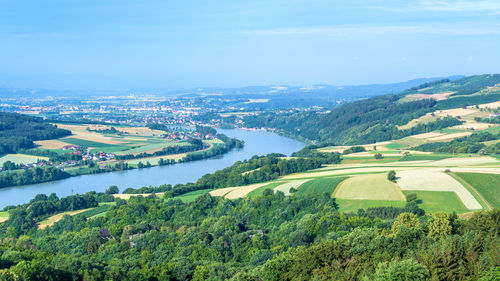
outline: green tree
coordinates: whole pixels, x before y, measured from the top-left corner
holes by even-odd
[[[385,262],[380,263],[377,267],[374,278],[375,281],[418,281],[426,279],[427,269],[422,265],[415,261],[411,259],[405,260],[394,260],[389,263]]]
[[[112,185],[107,189],[106,189],[105,193],[108,194],[115,194],[119,193],[119,190],[117,186],[116,185]]]
[[[387,178],[388,180],[394,182],[396,181],[396,172],[393,170],[392,170],[388,173]]]
[[[444,238],[451,234],[452,230],[452,226],[450,221],[450,217],[446,214],[442,212],[433,215],[433,220],[429,225],[429,229],[428,236],[434,239],[435,240],[439,240]]]

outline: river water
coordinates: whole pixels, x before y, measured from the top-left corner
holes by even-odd
[[[264,155],[270,153],[280,153],[288,155],[300,149],[305,145],[298,141],[283,137],[271,132],[242,130],[228,130],[218,129],[219,132],[245,141],[245,147],[239,150],[233,150],[223,155],[213,158],[166,166],[148,168],[106,173],[94,175],[85,175],[52,182],[0,189],[0,209],[8,205],[16,205],[28,202],[38,194],[43,193],[48,194],[55,193],[60,197],[76,194],[81,194],[91,191],[103,191],[112,185],[117,185],[121,191],[128,187],[139,188],[145,186],[157,186],[163,184],[173,184],[193,182],[203,175],[230,166],[236,161],[248,159],[255,155]]]

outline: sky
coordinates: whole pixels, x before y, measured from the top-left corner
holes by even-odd
[[[348,0],[344,1],[306,0],[212,0],[208,1],[134,0],[48,0],[40,1],[0,0],[0,87],[67,89],[176,89],[200,87],[238,87],[254,85],[309,85],[318,84],[349,85],[398,82],[416,78],[479,74],[500,72],[500,0],[416,1]]]

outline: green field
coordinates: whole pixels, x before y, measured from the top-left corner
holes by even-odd
[[[384,146],[390,149],[400,149],[406,147],[406,146],[397,142],[393,142],[385,145]]]
[[[399,161],[417,161],[428,160],[432,160],[437,161],[435,160],[440,160],[452,157],[452,155],[444,154],[411,154],[407,156],[403,156]]]
[[[126,150],[131,148],[130,146],[116,145],[112,145],[114,146],[98,147],[94,148],[89,151],[92,153],[103,152],[108,153],[112,153],[119,154],[115,152],[117,152]]]
[[[381,159],[375,159],[374,156],[352,157],[347,157],[349,156],[345,157],[342,157],[342,163],[345,164],[354,164],[375,163],[389,163],[397,161],[402,157],[396,156],[387,156]]]
[[[333,196],[336,198],[359,200],[387,200],[404,201],[405,198],[397,184],[392,182],[387,179],[387,173],[381,174],[369,174],[352,177],[342,182],[335,190]]]
[[[500,174],[469,173],[454,173],[458,176],[473,187],[492,208],[500,208]]]
[[[455,192],[435,191],[404,191],[404,195],[412,194],[416,194],[419,201],[419,207],[423,209],[428,213],[445,212],[449,213],[454,212],[461,213],[470,212],[470,210],[465,207]]]
[[[37,163],[38,158],[39,159],[44,160],[49,160],[49,158],[47,157],[40,156],[36,156],[24,154],[8,154],[1,157],[0,158],[0,166],[4,164],[5,162],[10,161],[17,164],[26,164]]]
[[[203,194],[207,193],[213,189],[205,189],[201,190],[198,190],[186,193],[176,197],[174,198],[182,200],[183,203],[189,203],[195,201],[196,198]]]
[[[297,196],[302,195],[321,195],[325,193],[332,194],[339,183],[348,178],[349,177],[327,177],[325,178],[320,178],[308,181],[302,184],[296,193]]]
[[[6,211],[0,211],[0,218],[5,218],[9,216],[9,213]]]
[[[92,141],[82,139],[74,138],[64,138],[60,140],[66,143],[79,146],[92,147],[116,147],[116,145],[114,144],[110,144]]]
[[[336,202],[339,207],[339,212],[355,212],[359,209],[366,209],[370,207],[377,207],[390,206],[404,208],[406,203],[403,201],[397,201],[375,200],[358,200],[342,199],[336,198]]]
[[[165,142],[156,143],[152,143],[135,147],[127,147],[118,153],[115,154],[120,155],[139,153],[146,152],[152,150],[159,149],[171,146],[185,146],[190,144],[186,142],[169,142],[163,141]]]
[[[265,189],[269,189],[274,190],[274,188],[284,183],[285,182],[275,182],[271,183],[256,189],[250,192],[247,196],[248,197],[252,197],[261,196]]]

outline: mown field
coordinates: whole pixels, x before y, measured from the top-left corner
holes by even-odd
[[[481,196],[488,204],[490,208],[500,208],[500,174],[469,173],[462,173],[458,172],[454,173],[461,178],[473,187]]]
[[[210,191],[212,196],[224,196],[229,199],[259,196],[266,189],[283,192],[288,196],[322,196],[325,192],[334,197],[341,211],[356,211],[361,208],[388,206],[404,207],[406,203],[406,195],[412,193],[417,195],[419,207],[429,213],[442,212],[449,212],[466,213],[480,209],[489,208],[475,192],[462,182],[454,178],[455,174],[460,175],[479,191],[482,197],[487,198],[490,206],[498,206],[498,194],[500,179],[500,161],[494,157],[470,157],[462,154],[455,158],[448,154],[426,153],[428,154],[411,153],[402,160],[400,156],[396,160],[379,162],[375,161],[368,161],[364,163],[344,163],[331,165],[301,173],[287,175],[273,181],[257,185],[234,187]],[[396,182],[389,181],[387,175],[390,170],[396,171]],[[296,192],[289,193],[291,187],[295,188]],[[457,172],[451,173],[444,173],[450,169]],[[479,171],[482,173],[470,173],[466,171]],[[389,155],[394,151],[384,151]],[[351,157],[361,159],[366,157]]]
[[[37,163],[38,159],[43,160],[49,160],[49,158],[47,157],[37,156],[22,154],[8,154],[1,157],[0,158],[0,166],[4,164],[5,162],[10,161],[17,164],[26,164]]]

